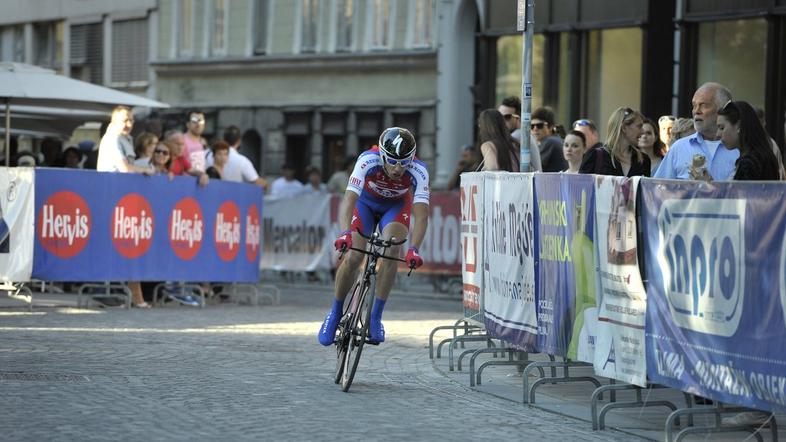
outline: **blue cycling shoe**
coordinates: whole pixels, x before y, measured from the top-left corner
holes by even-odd
[[[385,331],[383,326],[380,320],[376,320],[372,317],[370,322],[369,329],[369,333],[368,342],[371,344],[378,344],[384,342],[385,338]]]
[[[332,310],[328,312],[328,313],[319,331],[318,336],[319,343],[324,346],[328,346],[334,343],[337,326],[341,315],[336,313]]]

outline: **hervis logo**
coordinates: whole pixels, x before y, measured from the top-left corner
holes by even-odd
[[[657,217],[660,239],[658,261],[663,271],[663,284],[673,318],[679,327],[699,332],[727,337],[734,335],[737,330],[741,316],[745,292],[745,199],[691,199],[687,200],[665,200]]]
[[[112,243],[120,255],[130,259],[138,258],[146,253],[152,244],[154,221],[152,210],[148,201],[141,194],[132,193],[121,198],[115,206],[112,214],[111,235]]]
[[[175,254],[183,260],[191,260],[196,256],[201,247],[204,234],[204,218],[199,204],[193,197],[186,197],[177,202],[171,213],[168,228],[170,243]]]
[[[76,193],[69,191],[61,191],[53,194],[45,201],[38,214],[36,230],[38,239],[45,250],[60,258],[67,259],[78,255],[88,243],[91,229],[91,213],[85,200]]]
[[[237,255],[240,247],[241,235],[240,213],[237,205],[231,201],[225,201],[219,208],[216,214],[215,231],[215,244],[217,252],[220,258],[225,261],[232,261]]]
[[[258,256],[260,241],[260,229],[259,212],[255,204],[252,204],[248,209],[246,216],[245,242],[246,246],[246,256],[249,262],[254,262]]]

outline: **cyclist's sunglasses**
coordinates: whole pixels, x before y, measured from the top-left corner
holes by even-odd
[[[400,160],[392,158],[385,156],[385,160],[388,165],[393,166],[400,165],[405,167],[406,166],[410,164],[413,160],[413,158],[400,159]]]

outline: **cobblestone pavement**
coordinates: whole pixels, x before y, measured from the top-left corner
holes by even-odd
[[[385,320],[388,342],[378,347],[367,347],[350,393],[343,393],[332,380],[336,351],[317,345],[315,333],[329,301],[329,294],[300,290],[284,290],[281,305],[256,307],[231,305],[211,306],[203,310],[184,307],[165,307],[147,311],[116,309],[40,309],[33,314],[7,309],[0,310],[0,439],[7,441],[69,440],[74,441],[113,440],[356,440],[362,437],[369,440],[584,440],[588,441],[631,440],[631,436],[611,431],[593,433],[585,423],[470,390],[440,374],[428,359],[427,338],[431,328],[451,322],[458,316],[458,303],[409,297],[391,298]]]

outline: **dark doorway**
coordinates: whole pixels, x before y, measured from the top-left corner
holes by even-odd
[[[345,137],[340,135],[327,135],[323,137],[323,160],[322,164],[323,174],[323,179],[329,177],[335,172],[342,169],[347,155]]]
[[[254,129],[251,129],[242,134],[241,142],[240,153],[246,156],[253,164],[258,173],[264,173],[261,167],[262,143],[262,138],[258,132]]]
[[[305,182],[306,178],[306,169],[310,164],[310,155],[311,157],[309,136],[305,135],[288,135],[286,138],[286,145],[285,162],[291,164],[295,170],[295,177],[302,182]]]

